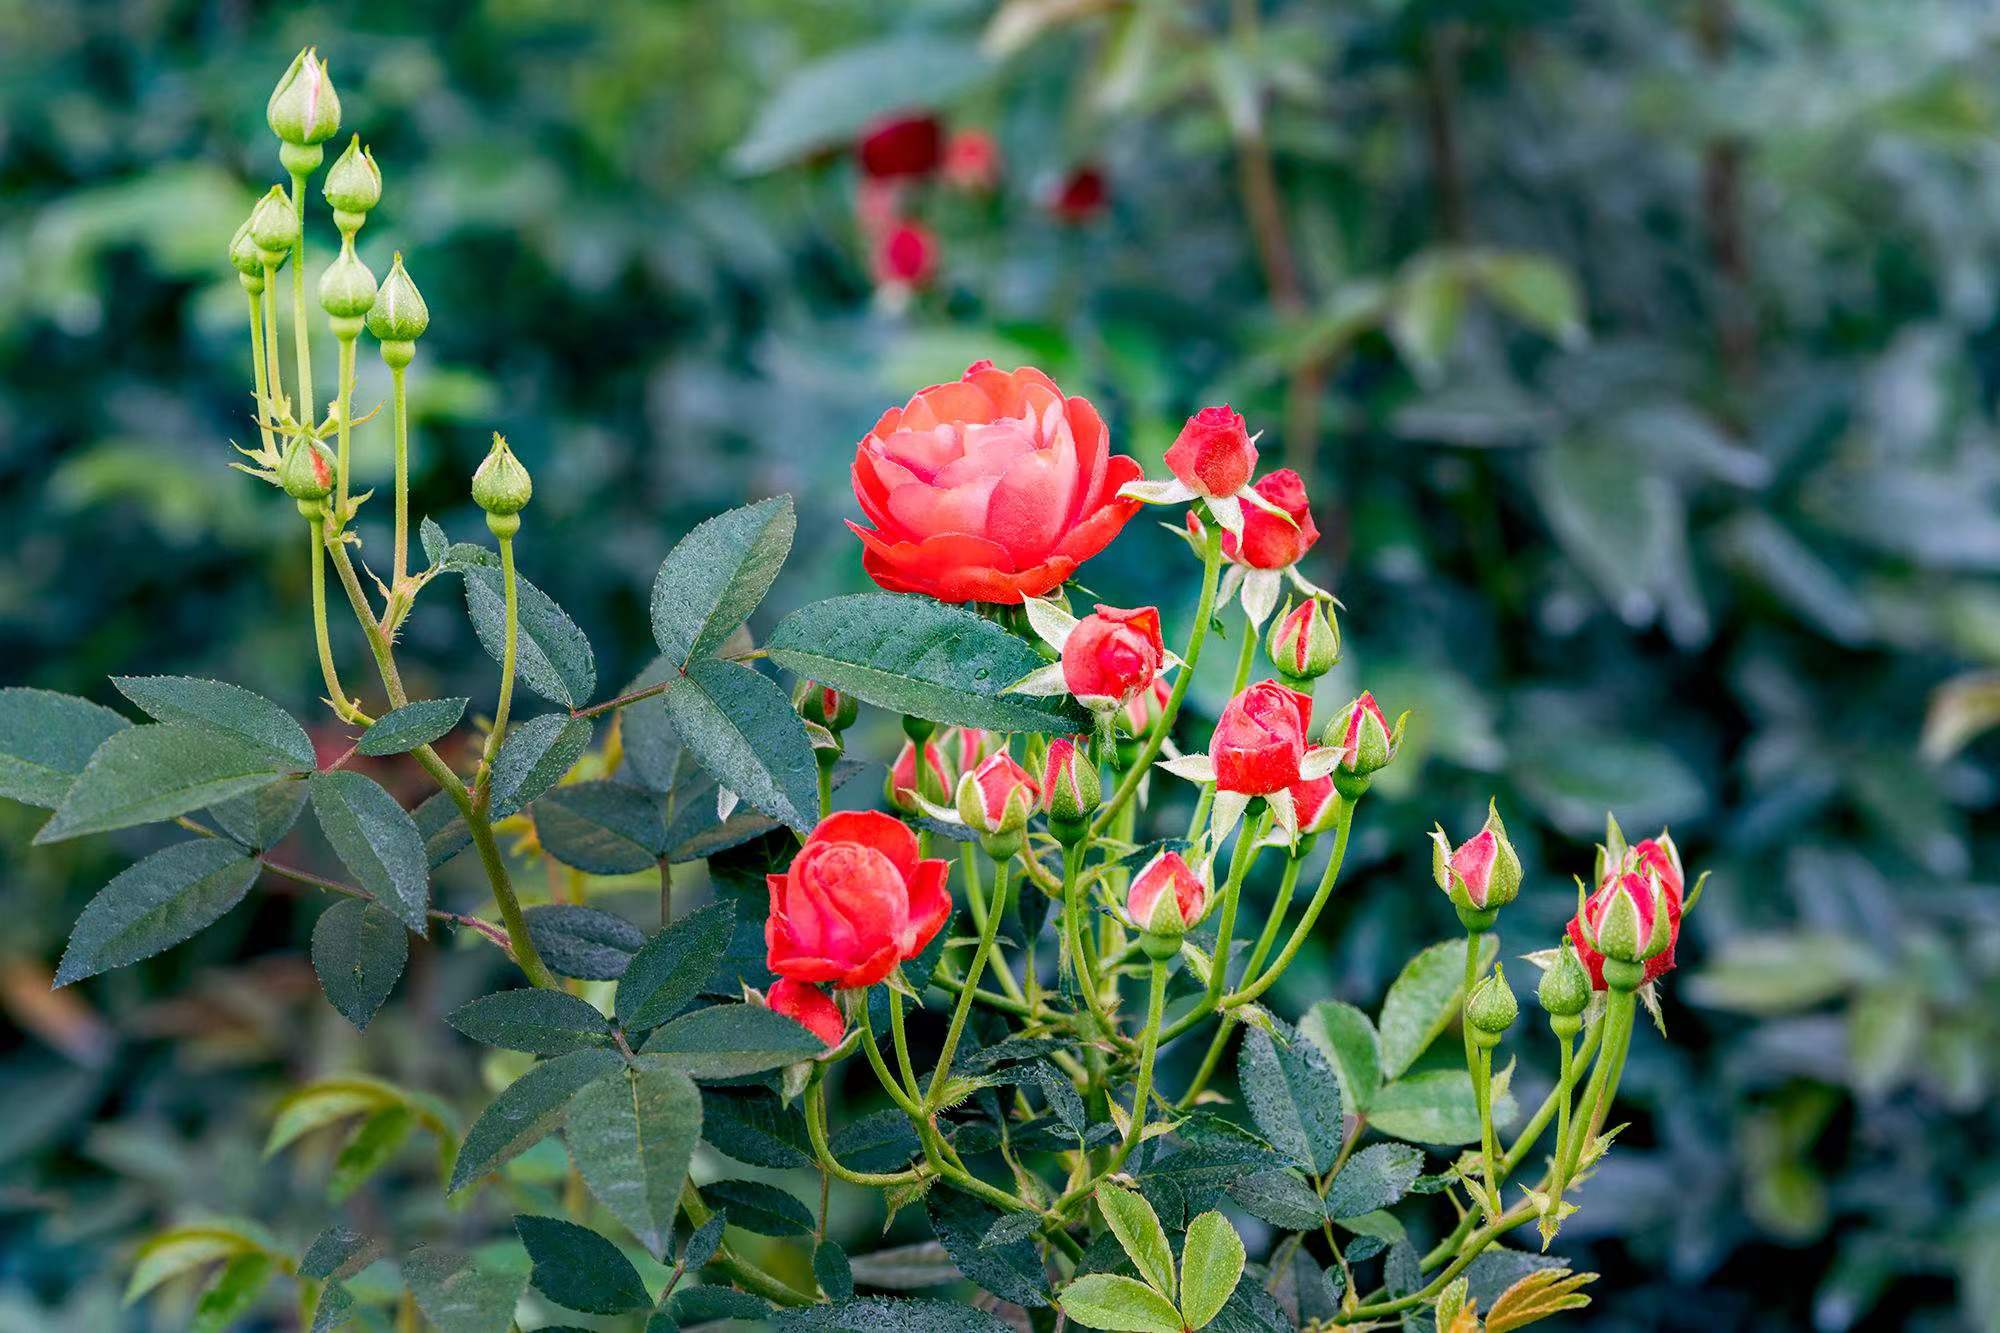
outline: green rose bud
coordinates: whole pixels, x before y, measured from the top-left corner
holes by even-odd
[[[288,145],[307,147],[322,144],[336,133],[339,127],[341,110],[338,98],[330,79],[326,62],[318,58],[314,48],[308,46],[298,54],[276,86],[267,104],[267,122],[278,138]]]
[[[1543,1009],[1550,1015],[1551,1027],[1560,1034],[1573,1034],[1581,1027],[1581,1015],[1588,1006],[1592,989],[1589,976],[1571,944],[1565,939],[1554,962],[1542,976],[1537,992],[1537,998]]]
[[[249,236],[259,253],[260,265],[275,268],[284,262],[299,237],[298,217],[283,186],[274,185],[257,203],[248,221]]]
[[[330,168],[322,190],[323,196],[334,212],[337,227],[346,235],[361,227],[367,213],[379,203],[382,193],[382,177],[378,166],[369,151],[361,146],[358,134],[353,136],[348,147]]]
[[[232,238],[228,250],[230,262],[236,270],[245,289],[253,293],[260,293],[264,288],[263,263],[259,248],[252,237],[250,220],[246,218]]]
[[[336,260],[323,272],[319,285],[319,299],[324,310],[337,321],[353,321],[351,332],[342,332],[342,336],[351,336],[359,331],[361,318],[369,312],[376,300],[377,286],[373,274],[357,256],[350,240],[342,249]]]
[[[1043,803],[1049,818],[1052,833],[1067,846],[1080,839],[1087,827],[1087,821],[1102,802],[1102,786],[1097,764],[1090,756],[1088,737],[1080,746],[1075,739],[1065,737],[1050,743],[1041,782]]]
[[[301,511],[306,513],[308,504],[316,505],[330,495],[337,481],[337,461],[332,451],[314,437],[302,434],[293,438],[280,463],[279,480],[286,493],[300,503]]]
[[[414,341],[426,332],[429,321],[428,309],[420,293],[404,267],[399,251],[393,258],[391,271],[382,282],[366,318],[367,330],[380,343],[383,360],[393,368],[406,367],[414,356]]]
[[[1476,1044],[1488,1046],[1497,1044],[1499,1038],[1514,1022],[1518,1014],[1518,1002],[1504,978],[1504,969],[1496,963],[1494,971],[1476,986],[1466,1004],[1465,1019],[1470,1028]]]
[[[1341,642],[1337,624],[1329,605],[1313,597],[1295,608],[1288,603],[1286,609],[1274,622],[1266,640],[1267,653],[1281,675],[1293,680],[1310,681],[1326,674],[1340,659]]]
[[[505,438],[495,432],[490,453],[476,471],[472,480],[472,497],[487,515],[489,529],[498,537],[511,537],[519,528],[518,514],[528,503],[532,494],[532,480],[526,469],[513,454]]]

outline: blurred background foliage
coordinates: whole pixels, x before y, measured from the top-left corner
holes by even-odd
[[[2000,250],[2000,14],[1982,0],[1682,0],[1635,6],[1484,0],[790,0],[300,4],[0,0],[0,654],[7,680],[107,697],[107,673],[172,670],[227,678],[313,710],[300,527],[290,505],[224,465],[249,430],[245,301],[223,259],[227,237],[277,170],[262,100],[293,50],[316,41],[389,186],[361,248],[379,275],[400,248],[435,313],[412,376],[415,507],[473,536],[465,481],[498,427],[537,476],[523,567],[585,626],[612,682],[644,665],[652,569],[693,521],[747,497],[800,495],[799,547],[768,612],[863,585],[845,476],[853,442],[884,406],[982,356],[1039,365],[1104,409],[1120,447],[1153,468],[1187,412],[1226,399],[1264,430],[1265,456],[1305,472],[1325,536],[1308,571],[1346,601],[1347,656],[1321,707],[1364,687],[1414,715],[1414,742],[1367,803],[1337,908],[1276,999],[1283,1014],[1330,995],[1372,1004],[1410,950],[1455,929],[1423,861],[1433,818],[1461,837],[1496,793],[1532,874],[1503,927],[1512,953],[1553,942],[1607,807],[1636,832],[1670,821],[1692,865],[1716,872],[1665,993],[1670,1041],[1638,1040],[1621,1107],[1634,1120],[1559,1243],[1598,1283],[1590,1328],[2000,1328],[1999,901],[1992,887],[2000,617],[2000,452],[1995,452]],[[436,1018],[494,976],[489,955],[423,949],[397,1001],[359,1038],[318,999],[301,951],[320,904],[271,891],[164,958],[50,995],[48,971],[81,904],[120,862],[102,845],[23,850],[36,816],[0,808],[9,929],[0,945],[0,1328],[170,1327],[188,1305],[117,1306],[135,1239],[198,1211],[257,1216],[295,1248],[323,1224],[331,1145],[260,1159],[275,1099],[303,1077],[361,1068],[471,1105],[488,1070]],[[990,193],[918,186],[901,199],[936,235],[937,274],[917,291],[876,287],[848,143],[873,115],[911,106],[995,135],[1002,167]],[[1110,602],[1154,600],[1184,627],[1195,580],[1179,542],[1141,520],[1085,576]],[[424,602],[405,631],[412,693],[491,693],[454,598]],[[382,1233],[454,1229],[419,1141],[349,1205]],[[387,429],[356,435],[360,485],[388,476]],[[1050,207],[1078,167],[1100,173],[1102,207]],[[1521,1038],[1524,1088],[1547,1086],[1547,1039]],[[1234,654],[1218,649],[1196,697],[1212,713]],[[384,398],[387,376],[365,355],[360,402]],[[861,1250],[876,1226],[857,1201],[843,1225]]]

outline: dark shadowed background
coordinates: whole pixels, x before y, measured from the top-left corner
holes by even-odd
[[[379,277],[400,248],[434,315],[411,375],[415,510],[474,536],[466,480],[498,428],[536,476],[521,563],[588,631],[610,685],[645,664],[651,573],[679,534],[719,508],[786,490],[799,497],[799,545],[756,629],[796,603],[864,586],[846,477],[854,442],[882,408],[979,357],[1038,365],[1095,403],[1150,472],[1186,414],[1228,400],[1262,430],[1265,456],[1306,473],[1324,538],[1309,569],[1345,600],[1346,661],[1318,697],[1326,710],[1364,686],[1413,717],[1413,741],[1364,808],[1337,905],[1275,999],[1284,1014],[1330,995],[1372,1004],[1412,949],[1457,930],[1425,861],[1432,819],[1463,836],[1495,794],[1529,865],[1529,886],[1501,926],[1508,955],[1553,943],[1608,807],[1637,835],[1670,821],[1692,867],[1715,872],[1664,992],[1669,1040],[1638,1034],[1620,1108],[1633,1121],[1557,1246],[1600,1273],[1589,1329],[2000,1328],[1999,900],[1993,884],[2000,649],[2000,453],[1994,448],[2000,241],[2000,13],[1979,0],[1685,0],[1638,6],[1469,0],[551,2],[308,5],[0,0],[0,677],[111,701],[108,674],[173,671],[235,680],[316,717],[301,526],[289,501],[225,465],[250,426],[246,310],[224,246],[278,166],[262,103],[296,48],[316,42],[388,185],[361,245]],[[361,1068],[470,1104],[508,1069],[437,1022],[493,972],[490,953],[420,949],[400,995],[360,1038],[318,998],[302,949],[321,902],[263,891],[188,947],[52,995],[47,980],[76,912],[146,834],[25,851],[41,813],[0,804],[0,1328],[178,1327],[187,1301],[118,1307],[133,1245],[153,1228],[203,1211],[257,1217],[295,1248],[323,1224],[328,1150],[262,1157],[275,1098],[304,1076]],[[849,143],[870,116],[912,105],[995,136],[1002,165],[991,191],[916,186],[898,204],[936,236],[937,275],[914,292],[877,286]],[[1197,575],[1180,543],[1142,518],[1083,577],[1108,602],[1162,602],[1172,640],[1185,632]],[[452,596],[423,602],[404,636],[412,693],[491,695],[490,669]],[[453,1228],[422,1148],[408,1149],[351,1206],[385,1228]],[[1533,1021],[1517,1032],[1522,1088],[1546,1087],[1552,1044]],[[389,438],[379,419],[355,437],[360,486],[387,481]],[[1079,167],[1101,173],[1101,208],[1050,207]],[[839,1228],[867,1249],[880,1213],[856,1194]],[[1217,648],[1196,698],[1212,714],[1234,652]],[[365,340],[360,405],[380,402],[388,380]],[[855,752],[885,759],[891,724],[874,718]],[[315,274],[334,240],[321,210],[308,249]],[[357,682],[363,649],[348,625],[335,644]],[[370,547],[386,544],[381,500],[360,521]],[[478,889],[448,876],[439,892],[476,910]]]

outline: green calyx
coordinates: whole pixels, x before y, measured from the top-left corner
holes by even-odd
[[[379,203],[383,189],[381,172],[371,153],[362,146],[358,134],[352,137],[347,148],[330,168],[322,190],[323,197],[336,214],[336,222],[344,232],[358,228],[365,215]],[[346,214],[353,227],[347,226],[340,218]]]
[[[368,333],[382,343],[384,359],[394,366],[389,345],[393,343],[412,343],[427,331],[429,320],[428,308],[421,294],[404,267],[402,257],[399,251],[393,258],[391,270],[381,283],[366,317]],[[406,357],[401,364],[409,364]]]
[[[1576,1019],[1588,1007],[1591,991],[1590,979],[1572,945],[1566,940],[1561,947],[1553,964],[1544,973],[1537,988],[1537,997],[1541,1007],[1553,1018]]]
[[[258,251],[261,266],[276,267],[284,262],[299,237],[298,217],[283,186],[274,185],[257,203],[247,223],[249,238]]]
[[[1337,623],[1327,603],[1316,597],[1296,609],[1289,599],[1283,611],[1274,621],[1266,639],[1267,655],[1282,677],[1310,682],[1329,672],[1340,661],[1341,641]]]
[[[1494,970],[1475,987],[1466,1004],[1465,1018],[1474,1035],[1475,1041],[1486,1038],[1481,1044],[1492,1045],[1512,1025],[1518,1015],[1518,1003],[1504,977],[1504,969],[1496,963]]]
[[[322,501],[331,493],[337,481],[338,471],[336,457],[322,442],[309,435],[302,434],[294,437],[280,462],[277,478],[287,495],[302,503]]]
[[[337,319],[358,319],[368,314],[376,299],[377,285],[373,274],[357,256],[350,237],[343,246],[336,260],[323,272],[319,284],[319,299],[323,309]]]
[[[306,47],[296,56],[274,89],[267,103],[267,122],[275,135],[286,144],[303,147],[321,145],[339,130],[341,111],[339,100],[329,76],[327,62],[319,58],[314,48]]]
[[[496,432],[493,436],[492,448],[473,476],[471,488],[472,499],[490,516],[513,517],[526,507],[532,495],[532,480],[528,472],[515,456],[504,437]]]

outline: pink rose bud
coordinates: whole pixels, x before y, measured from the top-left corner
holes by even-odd
[[[1205,407],[1187,420],[1163,461],[1180,482],[1203,497],[1224,498],[1236,495],[1251,480],[1259,454],[1250,437],[1243,417],[1226,405]]]
[[[1315,835],[1329,831],[1336,826],[1341,803],[1333,778],[1329,776],[1301,780],[1290,787],[1301,835]]]
[[[1266,644],[1271,661],[1282,674],[1294,679],[1310,681],[1329,672],[1340,659],[1340,638],[1337,623],[1329,607],[1318,598],[1312,598],[1294,608],[1288,609],[1273,625]]]
[[[1312,702],[1310,696],[1268,680],[1249,687],[1226,704],[1209,744],[1219,790],[1261,797],[1287,788],[1300,780],[1300,765],[1306,752]]]
[[[1156,679],[1165,655],[1158,609],[1154,607],[1125,610],[1098,604],[1093,614],[1079,620],[1064,643],[1061,662],[1065,686],[1084,706],[1107,713],[1127,704]]]
[[[956,806],[960,817],[970,828],[983,835],[1000,838],[1018,838],[1041,796],[1034,778],[1003,749],[960,777],[956,792]]]
[[[1126,900],[1126,915],[1133,926],[1148,933],[1177,943],[1180,937],[1199,923],[1206,912],[1209,900],[1209,888],[1177,851],[1167,850],[1156,855],[1133,879]]]
[[[1650,872],[1659,876],[1676,900],[1683,897],[1685,889],[1683,868],[1678,851],[1671,837],[1663,831],[1659,839],[1644,839],[1630,848],[1632,867],[1642,873]]]
[[[1433,831],[1433,879],[1462,913],[1489,913],[1513,901],[1518,894],[1524,870],[1493,804],[1489,805],[1489,817],[1478,833],[1454,850],[1441,826]]]
[[[1136,693],[1125,705],[1120,714],[1120,726],[1135,736],[1144,736],[1164,714],[1166,705],[1173,691],[1167,681],[1156,676],[1150,685]]]
[[[985,130],[975,128],[953,132],[945,142],[941,170],[946,182],[955,188],[970,193],[988,193],[997,186],[1001,168],[999,147],[993,136]]]
[[[1675,951],[1684,908],[1679,891],[1658,874],[1622,868],[1611,873],[1568,925],[1568,933],[1595,989],[1607,989],[1607,978],[1618,980],[1621,972],[1631,988],[1654,980],[1675,967]]]
[[[953,730],[946,738],[956,765],[955,772],[959,774],[970,773],[990,756],[1002,748],[997,738],[992,733],[979,728],[961,727]]]
[[[927,176],[938,167],[942,149],[942,129],[936,117],[924,112],[902,112],[879,118],[864,128],[857,144],[857,152],[863,172],[874,179],[892,179]]]
[[[927,801],[942,802],[946,789],[942,756],[934,743],[926,742],[923,748],[924,763],[922,774],[918,772],[916,744],[906,740],[891,768],[885,796],[890,805],[906,814],[916,814],[919,808],[914,798],[920,792]]]
[[[1254,504],[1243,505],[1244,531],[1241,543],[1233,534],[1223,532],[1221,542],[1223,554],[1232,561],[1252,568],[1278,570],[1296,564],[1321,538],[1312,517],[1301,478],[1290,468],[1268,474],[1250,488],[1290,517],[1290,522]],[[1200,537],[1204,533],[1201,522],[1191,509],[1186,519],[1189,531]]]
[[[881,237],[875,249],[873,267],[877,284],[916,287],[925,286],[935,274],[939,248],[935,235],[920,223],[904,220],[891,225]]]
[[[1401,738],[1401,723],[1392,729],[1372,693],[1365,692],[1342,709],[1329,724],[1323,739],[1325,744],[1341,751],[1341,770],[1364,777],[1385,766],[1393,759]]]
[[[1043,771],[1041,789],[1043,806],[1059,839],[1064,835],[1064,825],[1076,826],[1089,817],[1101,803],[1102,791],[1098,765],[1090,756],[1088,737],[1063,737],[1050,744]]]
[[[765,995],[766,1005],[773,1011],[790,1018],[816,1035],[829,1047],[838,1046],[845,1035],[846,1023],[837,1004],[817,986],[784,976],[773,984]]]
[[[819,823],[784,873],[766,875],[771,907],[766,920],[767,966],[781,977],[856,989],[880,982],[900,964],[922,952],[950,916],[952,903],[946,887],[949,862],[921,857],[915,834],[902,823],[878,811],[834,813]]]
[[[1052,215],[1060,221],[1072,224],[1081,224],[1090,221],[1104,210],[1108,197],[1107,183],[1102,172],[1093,165],[1084,165],[1075,169],[1060,180],[1048,198],[1047,206]]]

